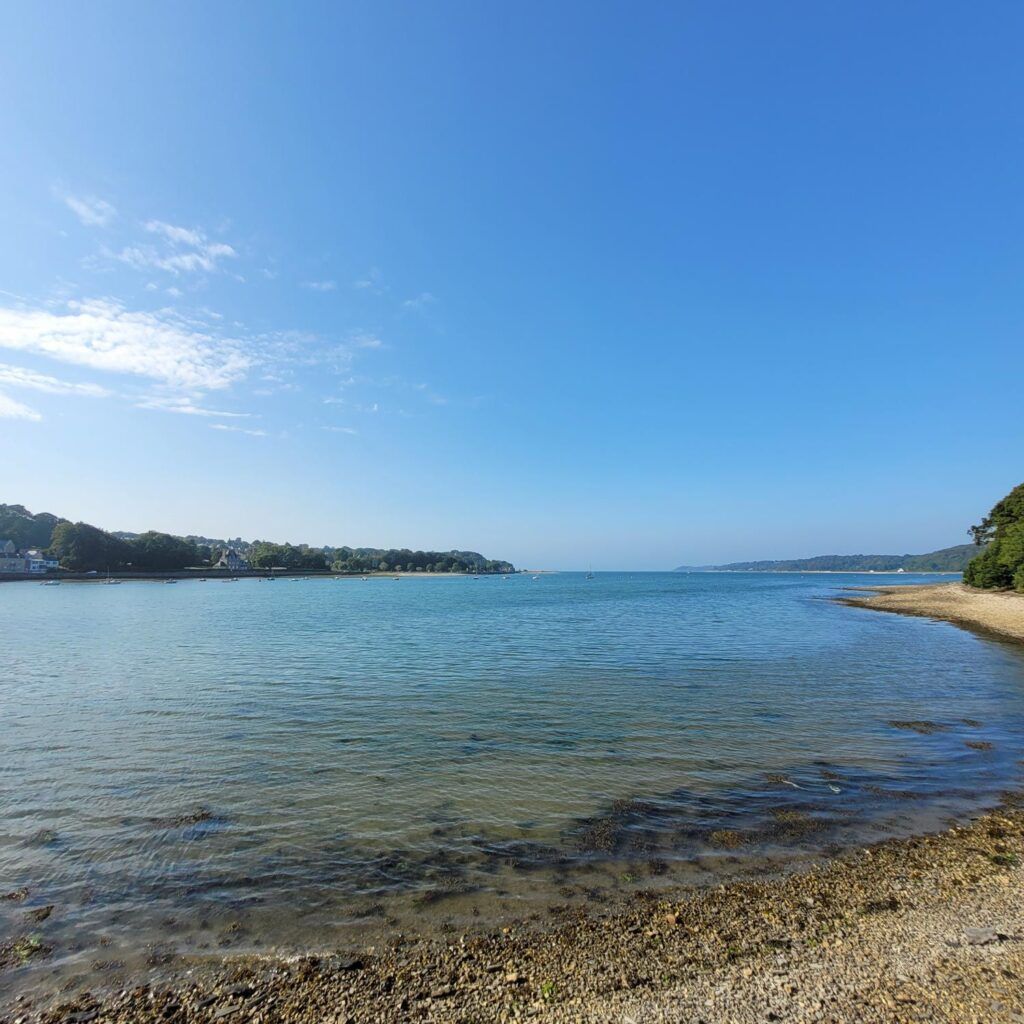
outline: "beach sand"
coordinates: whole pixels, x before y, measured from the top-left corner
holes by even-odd
[[[839,599],[842,603],[883,611],[935,618],[1018,642],[1024,642],[1024,594],[977,590],[958,582],[938,584],[849,588],[850,590],[869,591],[871,596],[844,597]]]

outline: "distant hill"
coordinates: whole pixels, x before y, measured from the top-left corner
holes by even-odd
[[[23,505],[14,505],[0,504],[0,541],[12,540],[19,549],[32,548],[47,548],[50,544],[53,530],[57,523],[62,521],[60,517],[45,512],[33,515]]]
[[[804,559],[782,560],[767,560],[706,566],[680,566],[674,571],[747,571],[770,572],[815,571],[894,571],[902,569],[908,572],[962,572],[979,551],[975,544],[963,544],[920,555],[822,555]]]

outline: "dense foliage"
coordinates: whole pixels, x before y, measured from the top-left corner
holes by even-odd
[[[46,548],[50,543],[52,533],[56,525],[61,522],[60,518],[49,513],[32,514],[24,506],[0,504],[0,541],[11,540],[19,549]]]
[[[49,547],[50,554],[59,560],[62,567],[75,571],[114,571],[129,568],[133,570],[156,572],[171,572],[198,564],[199,556],[195,545],[181,538],[152,531],[127,540],[85,523],[59,522],[54,529]]]
[[[965,582],[976,587],[988,589],[1015,589],[1024,594],[1024,482],[996,504],[980,524],[970,527],[970,532],[978,545],[987,544],[986,548],[971,561],[964,573]]]
[[[333,557],[331,568],[338,572],[362,572],[375,571],[509,573],[514,571],[513,565],[505,561],[486,559],[477,552],[461,551],[438,552],[403,549],[341,548],[327,549]]]
[[[706,570],[739,571],[895,571],[901,568],[908,572],[962,572],[978,550],[971,544],[964,544],[920,555],[823,555],[804,559],[740,562],[723,565],[698,567],[679,567],[683,570],[697,568]]]
[[[222,540],[197,536],[180,537],[154,531],[144,533],[108,532],[85,523],[74,523],[46,513],[34,516],[21,505],[0,505],[0,539],[11,539],[19,548],[36,547],[47,549],[65,568],[74,571],[111,571],[172,572],[191,567],[214,566],[222,552],[232,549],[258,569],[312,570],[357,573],[376,571],[508,573],[515,571],[510,562],[487,559],[477,552],[456,550],[445,552],[386,549],[277,544],[265,541]]]
[[[256,568],[276,568],[316,570],[323,570],[327,568],[327,560],[322,550],[311,549],[306,545],[276,544],[263,541],[256,541],[251,545],[247,556],[251,565]]]

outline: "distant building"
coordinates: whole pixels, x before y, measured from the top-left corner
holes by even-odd
[[[215,564],[214,568],[223,568],[233,571],[243,571],[249,569],[249,564],[245,559],[240,556],[234,548],[229,548],[221,554],[219,559]]]
[[[20,573],[25,571],[25,561],[18,554],[16,545],[9,539],[0,539],[0,573]]]
[[[0,540],[0,573],[43,573],[59,568],[59,562],[46,556],[40,549],[33,549],[18,551],[11,540]]]
[[[26,566],[26,571],[32,573],[42,573],[59,569],[59,561],[48,557],[44,552],[38,549],[30,549],[21,553]]]

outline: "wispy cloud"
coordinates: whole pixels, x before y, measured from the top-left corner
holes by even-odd
[[[165,412],[209,418],[251,418],[252,414],[245,412],[228,411],[211,409],[196,405],[191,398],[182,396],[172,396],[150,395],[135,403],[137,408]]]
[[[337,396],[331,396],[323,399],[323,404],[332,405],[342,405],[350,409],[355,412],[375,414],[380,412],[380,406],[378,402],[366,403],[353,402],[345,398]]]
[[[77,196],[64,192],[56,193],[67,207],[73,211],[83,225],[92,227],[96,226],[101,227],[106,226],[116,215],[116,210],[114,206],[105,200],[92,196]]]
[[[360,432],[354,428],[345,426],[323,425],[322,429],[329,432],[340,433],[356,436]]]
[[[333,280],[312,280],[302,282],[301,285],[305,289],[318,292],[331,292],[336,290],[337,286],[337,282]]]
[[[209,424],[210,429],[238,433],[255,437],[263,437],[268,436],[266,431],[255,429],[251,429],[219,423]]]
[[[31,421],[39,421],[43,418],[37,411],[19,402],[0,392],[0,418],[17,419]]]
[[[164,243],[161,247],[150,245],[132,245],[108,255],[137,269],[158,269],[177,275],[185,273],[213,272],[218,270],[221,260],[238,257],[236,250],[226,242],[211,241],[201,229],[184,227],[157,220],[150,220],[141,225],[146,232],[159,238]]]
[[[368,291],[379,296],[387,290],[383,282],[383,276],[378,268],[373,267],[364,275],[353,282],[353,287],[358,290]]]
[[[0,386],[13,387],[34,390],[54,394],[71,395],[75,394],[92,397],[104,397],[110,395],[110,391],[98,385],[90,383],[77,383],[64,381],[54,377],[37,373],[28,369],[7,364],[0,363]]]
[[[64,362],[109,372],[134,375],[156,380],[169,386],[195,390],[221,389],[244,376],[255,361],[241,341],[220,335],[214,328],[203,322],[185,318],[169,310],[135,312],[112,300],[69,301],[61,313],[48,309],[0,308],[0,348],[33,352]]]
[[[370,332],[358,330],[352,332],[349,336],[349,342],[352,347],[358,349],[380,349],[385,347],[384,342],[377,336]]]
[[[192,229],[174,225],[155,219],[144,223],[143,228],[148,232],[157,234],[162,236],[172,243],[183,246],[198,248],[206,244],[205,234],[197,229]]]
[[[402,304],[403,308],[415,311],[422,311],[428,307],[433,305],[437,300],[431,292],[423,291],[413,298],[405,300]]]

